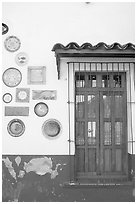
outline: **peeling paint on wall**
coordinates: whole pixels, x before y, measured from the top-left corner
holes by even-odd
[[[14,169],[12,165],[12,162],[10,161],[8,157],[5,158],[7,159],[3,158],[2,161],[4,161],[5,166],[7,167],[10,174],[15,180],[17,180],[16,177],[16,171],[15,173]]]
[[[20,169],[18,177],[21,178],[23,178],[25,174],[25,171],[21,170]]]
[[[18,167],[20,165],[21,161],[21,157],[19,156],[18,155],[15,159],[15,161]]]
[[[61,164],[57,164],[54,171],[53,169],[52,171],[52,164],[53,166],[51,158],[45,157],[41,158],[35,158],[31,160],[27,163],[25,161],[24,166],[24,170],[28,173],[32,171],[39,175],[44,175],[48,173],[52,174],[51,175],[51,179],[54,179],[58,174],[58,170],[57,172],[58,166]]]

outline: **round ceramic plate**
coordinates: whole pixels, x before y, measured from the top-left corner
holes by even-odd
[[[22,66],[26,65],[28,63],[28,59],[29,59],[27,54],[23,52],[19,53],[18,53],[15,58],[15,63],[16,61],[17,65]]]
[[[12,95],[9,93],[5,93],[3,96],[3,101],[6,103],[10,103],[12,100]]]
[[[10,37],[6,38],[5,42],[4,42],[6,50],[11,51],[9,52],[14,52],[18,50],[20,48],[21,44],[20,40],[15,36],[8,36]]]
[[[25,130],[25,126],[23,122],[24,121],[22,121],[18,119],[15,119],[11,120],[8,124],[7,129],[10,135],[14,137],[18,137],[22,135],[23,134]]]
[[[2,35],[6,34],[7,33],[9,29],[7,25],[4,23],[2,23]]]
[[[3,74],[3,81],[6,86],[10,87],[14,87],[20,84],[21,80],[22,80],[22,76],[20,71],[18,69],[14,68],[8,68]]]
[[[41,102],[37,104],[36,104],[34,108],[34,111],[37,116],[41,117],[45,116],[48,112],[48,108],[47,104],[46,104],[42,102]]]
[[[24,91],[20,91],[18,94],[18,98],[21,100],[25,100],[27,97],[27,93]]]
[[[55,137],[59,135],[61,131],[61,126],[60,122],[54,119],[50,119],[46,121],[45,121],[42,127],[42,131],[44,136],[53,137]]]

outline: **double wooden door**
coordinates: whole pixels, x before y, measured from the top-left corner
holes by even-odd
[[[107,74],[103,73],[93,73],[95,74],[87,73],[76,73],[75,79],[76,83],[75,106],[75,136],[76,134],[75,142],[76,152],[75,156],[76,160],[76,175],[78,178],[107,177],[116,177],[128,174],[127,173],[127,146],[126,113],[126,92],[125,73],[111,73]]]

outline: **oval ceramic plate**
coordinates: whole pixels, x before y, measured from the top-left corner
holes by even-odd
[[[9,93],[5,93],[3,96],[3,101],[6,103],[10,103],[12,100],[12,95]]]
[[[26,65],[28,63],[28,59],[29,59],[27,54],[23,52],[19,53],[18,53],[15,58],[15,63],[16,61],[17,65],[22,66]]]
[[[10,37],[6,38],[5,42],[4,42],[6,50],[11,51],[9,52],[14,52],[18,50],[20,48],[21,44],[20,40],[15,36],[8,36]]]
[[[37,104],[36,104],[34,108],[34,111],[37,116],[41,117],[45,116],[48,112],[48,108],[47,104],[46,104],[42,102],[41,102]]]
[[[9,29],[7,25],[4,23],[2,23],[2,35],[6,34],[7,33]]]
[[[61,126],[60,122],[54,119],[50,119],[46,121],[45,121],[42,127],[42,131],[44,136],[53,137],[55,137],[59,135],[61,131]]]
[[[22,135],[23,134],[25,130],[25,126],[23,122],[24,121],[22,121],[18,119],[15,119],[11,120],[8,124],[7,129],[10,135],[14,137],[18,137]]]
[[[3,81],[6,86],[10,87],[14,87],[20,84],[20,83],[22,79],[22,75],[20,71],[18,69],[14,68],[8,68],[3,74]]]

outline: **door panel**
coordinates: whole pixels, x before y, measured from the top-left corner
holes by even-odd
[[[76,74],[76,89],[75,108],[76,112],[75,114],[76,126],[75,130],[76,136],[75,144],[76,148],[76,170],[79,175],[90,177],[95,176],[106,176],[126,174],[127,170],[125,167],[125,162],[127,162],[126,145],[126,107],[125,103],[126,99],[126,89],[123,89],[122,84],[126,84],[122,80],[126,78],[122,74],[110,73],[98,73],[94,74],[88,73]]]

